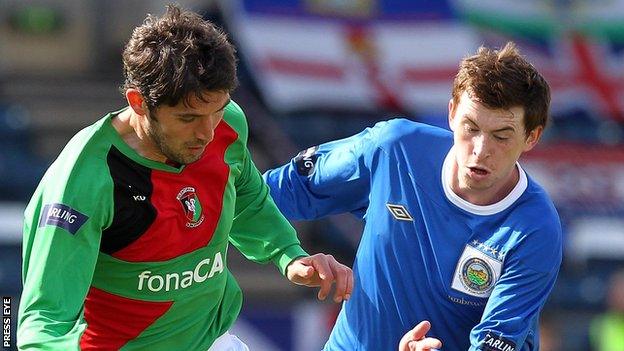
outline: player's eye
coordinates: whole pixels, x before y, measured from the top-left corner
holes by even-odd
[[[194,121],[196,119],[193,117],[183,117],[179,118],[180,121],[184,123],[190,123]]]
[[[505,141],[509,139],[509,137],[505,136],[498,135],[494,135],[494,138],[497,140],[501,141]]]
[[[466,131],[470,133],[474,133],[478,132],[478,129],[473,127],[469,125],[466,125],[465,130],[466,128]]]

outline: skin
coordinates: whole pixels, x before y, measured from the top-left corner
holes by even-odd
[[[113,119],[113,125],[120,133],[123,139],[143,157],[160,162],[172,161],[183,165],[198,161],[206,147],[214,138],[214,131],[223,118],[224,110],[230,99],[229,93],[224,91],[207,92],[203,94],[203,101],[192,94],[189,103],[185,104],[183,99],[174,106],[160,105],[150,112],[138,90],[128,89],[126,96],[130,108],[119,115],[117,119]]]
[[[406,333],[401,340],[399,344],[399,351],[427,351],[441,349],[442,345],[441,340],[434,338],[426,337],[426,333],[430,330],[431,326],[430,321],[422,321],[414,328]]]
[[[491,109],[471,98],[467,93],[463,93],[456,105],[452,99],[449,103],[449,124],[454,135],[453,162],[450,182],[452,191],[465,200],[476,205],[490,205],[503,199],[515,186],[519,179],[519,171],[516,164],[522,153],[529,151],[538,143],[543,131],[543,127],[539,127],[527,133],[524,127],[524,108],[517,106],[507,110]]]
[[[125,94],[129,107],[112,120],[112,124],[125,142],[142,156],[148,159],[160,162],[172,161],[182,165],[189,164],[200,159],[207,145],[213,140],[216,128],[223,118],[225,107],[230,101],[230,94],[225,91],[208,91],[203,94],[201,100],[192,94],[186,105],[183,98],[176,106],[160,105],[150,112],[140,92],[135,89],[128,89]],[[333,285],[335,284],[334,301],[338,303],[350,298],[353,286],[353,275],[350,268],[337,262],[332,255],[320,254],[295,259],[286,267],[286,275],[292,283],[313,287],[320,287],[318,297],[322,301],[329,295]]]
[[[320,287],[318,294],[318,300],[324,300],[329,294],[333,283],[335,283],[335,289],[333,301],[339,303],[350,298],[353,287],[353,275],[350,268],[337,262],[333,256],[319,253],[311,256],[299,258],[290,263],[286,270],[286,274],[289,280],[296,284],[311,287]]]

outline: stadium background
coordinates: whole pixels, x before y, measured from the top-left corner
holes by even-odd
[[[497,46],[513,39],[550,82],[553,90],[552,121],[540,146],[525,157],[522,164],[548,189],[560,212],[565,231],[565,258],[557,284],[543,314],[545,350],[589,350],[588,329],[592,318],[606,309],[607,278],[624,264],[624,0],[553,0],[549,1],[465,0],[426,1],[390,0],[253,0],[211,1],[178,1],[224,26],[239,49],[241,86],[233,96],[245,109],[251,126],[251,151],[261,171],[285,162],[301,149],[328,140],[350,135],[378,121],[401,115],[419,121],[444,126],[452,79],[460,59],[482,44]],[[15,326],[20,288],[22,211],[44,170],[76,131],[126,103],[116,89],[122,80],[120,52],[131,31],[148,13],[161,14],[167,1],[41,0],[0,0],[0,295],[13,297],[13,330]],[[338,306],[315,301],[315,291],[288,284],[273,267],[262,267],[245,261],[239,253],[231,251],[229,265],[243,288],[245,299],[242,315],[234,330],[257,351],[318,350],[326,338]],[[362,226],[348,215],[313,223],[295,223],[307,250],[330,252],[347,263],[352,262]]]

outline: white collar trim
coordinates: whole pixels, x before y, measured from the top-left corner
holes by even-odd
[[[451,148],[444,161],[441,174],[444,193],[449,201],[458,207],[470,213],[477,215],[492,215],[503,211],[513,204],[524,192],[528,185],[527,175],[518,162],[515,163],[519,171],[519,181],[509,194],[499,202],[489,205],[476,205],[467,201],[460,197],[451,189],[449,173],[451,169],[453,160],[451,156],[453,152],[453,148]]]

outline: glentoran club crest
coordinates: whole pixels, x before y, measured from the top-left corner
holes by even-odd
[[[202,207],[198,197],[193,187],[184,187],[178,194],[176,198],[180,201],[186,217],[188,221],[186,224],[187,227],[192,228],[199,226],[203,222],[204,218],[202,211]]]

